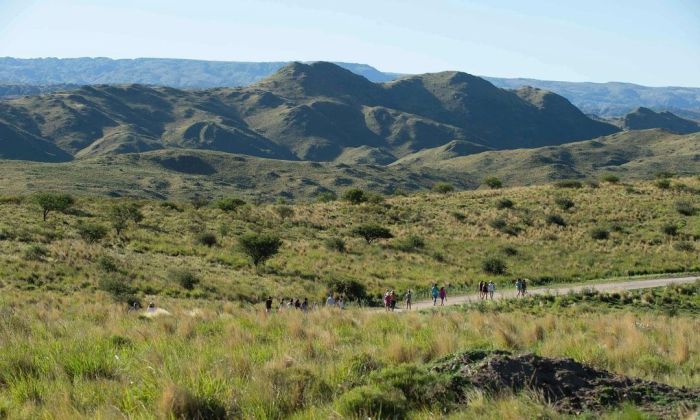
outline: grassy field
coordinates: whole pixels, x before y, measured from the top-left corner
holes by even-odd
[[[94,291],[104,277],[130,285],[138,294],[254,302],[267,296],[323,298],[329,284],[354,282],[364,286],[369,297],[378,296],[387,288],[425,292],[433,281],[448,286],[452,293],[475,286],[480,280],[493,279],[502,287],[511,286],[514,276],[530,278],[531,285],[577,282],[600,278],[656,273],[700,271],[696,255],[696,239],[700,238],[700,218],[694,212],[700,205],[700,196],[693,191],[700,183],[689,178],[672,181],[672,188],[662,189],[653,182],[638,182],[627,186],[605,183],[598,187],[562,188],[555,185],[447,194],[428,194],[388,198],[383,202],[354,205],[343,201],[300,205],[247,205],[229,213],[211,205],[195,209],[192,204],[79,197],[70,214],[54,212],[43,223],[40,210],[31,198],[6,197],[0,206],[0,277],[6,288],[23,290]],[[282,238],[281,252],[256,270],[239,247],[239,237],[250,232],[270,233]],[[139,205],[144,218],[138,225],[132,224],[119,235],[110,227],[109,212],[114,205],[125,202]],[[387,228],[394,238],[367,243],[351,233],[356,226],[373,223]],[[105,238],[91,242],[80,237],[81,226],[88,224],[108,228]],[[177,282],[178,271],[189,271],[200,281],[192,290],[183,289]],[[484,272],[484,262],[495,259],[504,264],[502,275]],[[210,246],[201,243],[205,233],[217,242]]]

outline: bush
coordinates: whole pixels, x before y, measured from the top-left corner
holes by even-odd
[[[346,248],[346,244],[345,242],[342,238],[332,237],[334,238],[329,238],[325,240],[325,245],[327,249],[334,251],[341,252],[345,252]]]
[[[95,243],[99,241],[104,238],[107,234],[108,230],[105,226],[97,224],[87,223],[80,223],[77,227],[78,232],[83,240],[89,243]]]
[[[406,413],[407,401],[403,394],[397,389],[384,386],[368,386],[367,385],[354,388],[340,396],[337,402],[337,408],[339,413],[343,416],[350,418],[403,418]]]
[[[160,204],[161,207],[166,209],[173,210],[177,212],[181,212],[184,210],[176,204],[172,202],[166,201]]]
[[[363,225],[357,227],[352,230],[352,234],[355,236],[362,237],[369,244],[378,239],[388,239],[394,237],[388,229],[378,225]]]
[[[485,273],[495,275],[503,275],[507,273],[507,266],[504,260],[494,257],[490,257],[483,261],[482,265],[482,269]]]
[[[616,184],[620,182],[620,178],[616,175],[612,174],[606,174],[601,177],[601,179],[602,181],[607,182],[612,184]]]
[[[507,198],[500,198],[496,203],[496,208],[499,209],[508,209],[513,208],[514,204],[515,203],[511,200]]]
[[[590,234],[592,239],[597,240],[606,240],[608,239],[610,235],[609,231],[603,228],[596,228],[592,230]]]
[[[487,186],[492,189],[498,189],[502,188],[503,184],[501,180],[499,178],[495,177],[488,177],[482,182]]]
[[[368,201],[368,197],[365,192],[356,188],[346,190],[342,197],[344,200],[356,205],[364,202]]]
[[[556,188],[562,188],[579,189],[583,187],[582,183],[580,181],[572,180],[563,180],[555,183]]]
[[[140,300],[135,295],[136,290],[129,285],[124,277],[120,276],[108,276],[100,278],[98,285],[98,288],[110,294],[115,301],[132,305]]]
[[[454,189],[453,185],[448,183],[443,182],[439,182],[435,184],[434,184],[432,188],[432,191],[438,193],[446,194],[454,191]]]
[[[41,261],[50,254],[47,248],[41,245],[31,245],[24,253],[24,259],[32,261]]]
[[[104,254],[97,259],[97,263],[101,270],[108,272],[119,272],[118,262],[113,258]]]
[[[673,224],[667,224],[663,226],[662,225],[661,232],[669,236],[675,236],[679,233],[679,229],[677,225]]]
[[[333,278],[326,283],[330,291],[339,294],[343,295],[348,299],[352,301],[365,301],[368,297],[365,285],[357,280],[344,278],[345,279],[337,278]]]
[[[200,281],[198,277],[192,272],[188,270],[184,269],[174,269],[169,272],[169,277],[177,283],[183,288],[187,290],[192,290]]]
[[[555,204],[563,210],[568,210],[574,207],[575,203],[571,199],[564,197],[558,197],[556,198],[555,199]]]
[[[508,246],[504,246],[502,249],[503,254],[507,256],[514,256],[518,255],[519,251],[515,247],[507,245]]]
[[[201,232],[196,235],[195,239],[196,243],[209,247],[214,247],[217,243],[217,238],[215,234],[211,232]]]
[[[294,210],[292,207],[285,205],[281,205],[274,207],[274,210],[281,219],[284,220],[293,216],[294,214]]]
[[[449,391],[449,381],[443,376],[418,366],[411,364],[404,364],[397,366],[389,367],[370,373],[370,381],[373,383],[397,389],[401,391],[406,399],[408,405],[414,408],[418,408],[435,404],[439,404],[443,407],[456,399],[455,395]]]
[[[197,195],[193,196],[190,201],[192,205],[195,209],[199,209],[204,207],[208,205],[209,204],[209,200],[208,198]]]
[[[691,252],[695,251],[695,247],[693,243],[689,242],[681,241],[675,243],[674,246],[675,249],[682,252]]]
[[[394,248],[405,252],[409,252],[414,251],[418,249],[423,249],[425,246],[425,242],[423,238],[419,236],[415,235],[411,235],[407,237],[399,240],[394,243]]]
[[[499,218],[489,221],[489,226],[501,232],[512,236],[516,236],[520,233],[520,229],[515,226],[509,226],[505,219]]]
[[[366,192],[367,202],[374,204],[380,204],[384,202],[385,201],[385,197],[381,194],[374,192],[368,192],[367,194]]]
[[[656,173],[655,176],[657,179],[666,179],[673,178],[674,176],[674,174],[670,172],[666,171],[663,171]]]
[[[223,198],[215,201],[215,206],[219,209],[226,212],[235,212],[247,203],[243,200],[238,198]]]
[[[663,178],[656,181],[655,184],[657,188],[664,190],[670,189],[671,185],[671,181],[670,180],[666,178]]]
[[[39,193],[34,196],[34,200],[42,210],[43,220],[46,221],[48,214],[52,211],[64,212],[74,205],[74,201],[73,197],[67,194],[61,194],[45,192],[43,193]]]
[[[337,199],[337,195],[334,192],[330,191],[323,191],[317,195],[316,201],[321,203],[325,203],[334,201]]]
[[[680,202],[676,202],[676,209],[679,214],[686,216],[692,216],[696,214],[697,210],[691,202],[683,201],[678,201]]]
[[[273,256],[277,254],[283,242],[278,237],[267,234],[258,234],[250,233],[239,238],[239,243],[244,253],[249,256],[256,267],[263,263]]]
[[[568,225],[567,224],[563,217],[559,215],[553,214],[546,216],[546,222],[549,224],[557,225],[562,227],[566,227]]]

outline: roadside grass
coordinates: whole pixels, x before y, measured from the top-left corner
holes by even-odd
[[[189,416],[263,418],[336,418],[347,393],[358,387],[368,386],[367,379],[384,369],[397,375],[401,366],[421,366],[453,352],[468,349],[500,349],[569,358],[618,373],[686,387],[700,387],[698,317],[682,311],[673,316],[632,307],[628,313],[597,311],[596,306],[574,312],[565,307],[537,313],[515,307],[506,312],[484,312],[474,309],[446,310],[423,313],[386,314],[372,311],[324,309],[304,313],[293,309],[266,315],[260,308],[227,302],[162,297],[158,304],[173,315],[146,319],[129,312],[102,293],[65,295],[54,291],[3,290],[0,303],[0,407],[8,418],[66,417],[83,418],[124,416],[141,418]],[[559,416],[535,395],[526,393],[497,396],[470,394],[468,404],[411,403],[408,415],[417,419],[445,413],[457,418],[472,417],[522,418],[523,413],[540,413],[547,418]]]

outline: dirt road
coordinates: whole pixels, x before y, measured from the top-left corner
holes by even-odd
[[[680,284],[696,282],[700,277],[681,277],[679,278],[666,278],[639,280],[623,281],[604,283],[556,287],[528,288],[528,294],[565,294],[571,291],[576,292],[586,289],[594,289],[603,292],[611,292],[640,289],[661,287],[673,284]],[[468,295],[448,296],[445,305],[458,305],[466,303],[475,302],[479,300],[478,293]],[[517,293],[514,286],[506,290],[497,290],[494,295],[494,299],[498,299],[515,298]],[[413,310],[418,310],[433,307],[432,299],[427,301],[418,301],[413,303]],[[438,306],[440,302],[438,298]]]

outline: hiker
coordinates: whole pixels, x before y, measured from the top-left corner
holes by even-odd
[[[397,301],[396,295],[394,291],[392,289],[391,294],[391,298],[390,305],[392,313],[395,310]]]
[[[480,281],[478,287],[479,295],[479,299],[483,299],[483,288],[484,282],[482,281]]]
[[[525,296],[527,292],[527,281],[526,279],[522,279],[521,288],[522,292],[522,296]]]
[[[515,296],[519,297],[522,296],[522,280],[519,278],[517,278],[515,283],[517,292],[517,295]]]
[[[441,287],[439,291],[439,296],[441,300],[441,306],[444,306],[445,300],[446,302],[446,297],[447,293],[445,287]]]
[[[340,310],[344,309],[344,299],[342,296],[338,299],[337,304]]]
[[[148,306],[147,308],[147,312],[151,313],[156,312],[156,307],[155,303],[151,301]]]
[[[272,309],[273,300],[271,296],[269,296],[265,302],[265,309],[266,313],[270,313]]]
[[[385,310],[388,312],[390,310],[391,302],[391,296],[390,291],[388,288],[384,295],[384,302]]]
[[[412,293],[410,289],[406,292],[404,298],[406,306],[406,310],[411,310],[412,304]]]
[[[439,290],[437,286],[437,284],[433,284],[431,291],[433,299],[433,303],[435,307],[437,303],[437,299],[439,295]]]
[[[294,307],[297,309],[301,309],[301,301],[297,298],[294,303]]]
[[[496,289],[496,287],[493,281],[489,281],[489,282],[487,285],[487,289],[490,299],[493,300],[493,296]]]
[[[305,312],[308,311],[308,298],[304,298],[304,300],[301,304],[301,310]]]
[[[329,307],[335,306],[336,303],[334,298],[332,294],[329,294],[326,301],[326,306]]]

